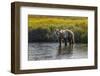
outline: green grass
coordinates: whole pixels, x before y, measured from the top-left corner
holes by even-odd
[[[42,16],[29,15],[28,18],[28,25],[29,31],[32,30],[41,29],[45,29],[49,31],[50,32],[51,32],[55,29],[69,29],[73,31],[77,37],[75,38],[79,37],[80,38],[79,43],[80,41],[83,42],[87,42],[87,38],[88,26],[88,18],[86,17],[76,17],[72,16],[74,17],[70,16],[63,17],[57,16],[44,16],[40,15]]]

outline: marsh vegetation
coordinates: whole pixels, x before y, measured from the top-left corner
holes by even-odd
[[[87,39],[88,33],[88,26],[87,28],[88,24],[88,18],[86,17],[76,17],[66,16],[64,17],[60,16],[62,17],[58,16],[41,16],[29,15],[28,18],[28,30],[29,28],[28,34],[28,38],[29,40],[27,41],[32,42],[39,42],[37,41],[42,42],[57,42],[57,39],[53,33],[55,29],[68,29],[74,32],[75,36],[75,42],[78,43],[87,43],[88,41],[88,37]]]

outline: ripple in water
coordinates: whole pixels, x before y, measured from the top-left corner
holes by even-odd
[[[74,59],[87,58],[88,57],[87,44],[76,44],[73,46],[66,46],[66,48],[63,44],[62,47],[57,46],[60,44],[56,43],[29,43],[28,48],[28,59],[29,61],[36,60],[34,61],[39,60],[48,60],[63,59]]]

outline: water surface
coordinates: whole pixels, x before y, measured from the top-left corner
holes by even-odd
[[[34,61],[39,60],[48,60],[63,59],[74,59],[87,58],[88,54],[87,49],[87,44],[76,44],[73,46],[69,46],[65,47],[63,44],[60,48],[58,43],[29,43],[28,48],[28,60],[33,61],[31,60],[36,60]]]

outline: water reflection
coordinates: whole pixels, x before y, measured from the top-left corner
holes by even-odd
[[[28,60],[48,60],[63,59],[75,59],[79,58],[77,59],[82,58],[86,58],[87,56],[87,45],[85,44],[78,44],[80,45],[76,44],[75,46],[71,45],[65,46],[58,46],[58,44],[56,43],[31,43],[33,44],[29,44],[28,47]]]
[[[67,46],[61,46],[63,47],[59,46],[58,49],[58,55],[65,54],[71,54],[73,50],[73,46],[71,45]]]
[[[73,52],[73,45],[70,45],[66,46],[58,46],[58,47],[57,59],[60,58],[62,57],[60,56],[67,56],[67,58],[72,56]]]

